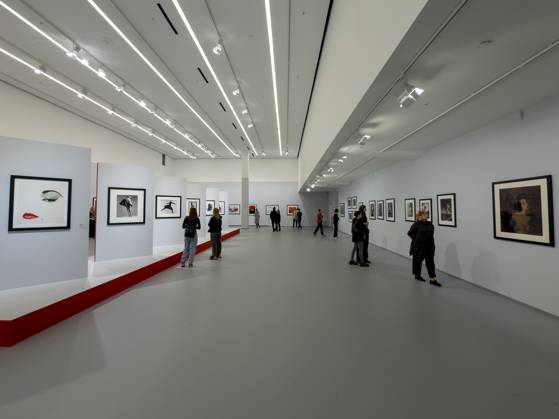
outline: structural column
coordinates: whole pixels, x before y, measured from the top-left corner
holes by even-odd
[[[242,162],[241,201],[241,227],[246,230],[249,226],[249,215],[248,211],[249,199],[249,155],[248,151],[244,151],[242,158]]]

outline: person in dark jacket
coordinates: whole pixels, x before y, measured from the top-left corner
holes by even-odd
[[[213,208],[213,215],[210,219],[208,224],[209,230],[212,246],[212,255],[209,260],[214,260],[221,259],[221,240],[222,222],[222,218],[219,212],[219,208]]]
[[[279,209],[278,207],[276,218],[276,225],[277,231],[281,231],[281,214]]]
[[[315,231],[314,229],[314,234],[315,236],[320,228],[321,235],[324,236],[323,227],[323,221],[324,215],[321,210],[322,209],[318,209],[317,214],[317,225]]]
[[[364,228],[363,252],[362,254],[364,263],[369,264],[372,262],[369,259],[368,249],[369,245],[369,234],[370,236],[369,224],[365,205],[361,205],[359,209],[359,210],[362,214],[363,218]]]
[[[296,214],[297,222],[297,227],[298,229],[302,229],[301,220],[302,222],[302,213],[299,207]]]
[[[189,215],[184,219],[182,227],[185,231],[185,244],[183,253],[181,259],[181,267],[185,267],[186,262],[188,259],[188,266],[193,268],[193,262],[196,251],[197,241],[198,237],[196,231],[201,229],[200,219],[198,217],[196,208],[190,208]]]
[[[430,284],[440,287],[441,285],[436,278],[434,257],[435,253],[434,228],[432,222],[428,221],[428,214],[421,210],[417,215],[417,220],[410,228],[408,235],[412,240],[410,247],[410,254],[412,255],[413,273],[416,280],[425,282],[421,275],[422,264],[425,259],[427,271],[430,278]]]
[[[270,218],[274,233],[276,231],[278,231],[277,224],[278,214],[275,207],[274,206],[272,210],[270,213]]]
[[[333,237],[337,237],[338,235],[338,228],[339,220],[338,209],[335,209],[333,217],[333,222],[334,230]]]
[[[362,262],[364,261],[362,254],[363,248],[363,240],[365,231],[364,226],[362,214],[356,210],[354,219],[352,222],[352,237],[353,247],[349,264],[352,265],[358,265],[364,267],[368,266],[368,264]]]

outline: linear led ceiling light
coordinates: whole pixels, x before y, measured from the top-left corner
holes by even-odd
[[[271,15],[270,0],[265,0],[265,6],[267,27],[269,46],[271,64],[271,68],[273,85],[275,108],[277,126],[278,140],[279,150],[280,156],[283,154],[282,149],[282,144],[280,123],[279,110],[278,98],[277,85],[276,75],[275,60],[274,47],[272,26]]]
[[[178,1],[179,0],[172,0],[173,3],[183,23],[187,29],[192,39],[204,61],[206,65],[209,69],[222,95],[226,101],[234,116],[241,128],[256,157],[258,154],[243,124],[229,99],[206,54],[199,41],[197,36]],[[218,44],[213,50],[213,52],[219,55],[223,50],[221,44]],[[219,45],[220,49],[219,54],[215,51]]]
[[[122,31],[94,1],[95,0],[88,0],[88,2],[97,12],[130,47],[148,66],[159,78],[187,107],[210,131],[227,149],[228,151],[236,157],[240,157],[221,137],[190,104],[178,91],[162,74],[146,57],[126,36]]]
[[[418,87],[412,86],[407,84],[405,89],[398,98],[398,101],[400,108],[406,108],[412,105],[424,92],[424,90]]]
[[[61,80],[48,73],[47,69],[43,66],[36,66],[0,47],[0,52],[33,71],[36,75],[44,76],[55,83],[73,93],[79,98],[87,101],[106,111],[110,115],[116,117],[143,131],[152,135],[157,138],[163,143],[167,144],[177,151],[192,159],[196,159],[196,157],[187,151],[166,140],[162,137],[153,133],[153,130],[137,125],[133,119],[130,119],[117,112],[113,105],[107,106],[92,98],[85,89],[74,88]]]
[[[91,65],[84,50],[72,43],[72,47],[69,49],[57,41],[26,18],[2,1],[0,1],[0,5],[9,12],[63,51],[70,59],[75,59],[88,69],[96,74],[101,78],[114,87],[117,92],[122,93],[138,105],[145,108],[149,113],[154,114],[150,110],[141,104],[141,100],[135,98],[135,97],[125,90],[125,84],[123,83],[110,81],[105,70],[101,65],[98,69]],[[174,131],[186,139],[201,150],[213,158],[216,157],[214,153],[192,140],[190,136],[185,131],[184,133],[174,127],[171,127]],[[154,116],[163,121],[164,119],[156,115]]]
[[[370,135],[366,134],[365,134],[358,140],[358,144],[360,145],[364,145],[370,138]]]

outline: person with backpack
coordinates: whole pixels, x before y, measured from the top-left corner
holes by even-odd
[[[196,208],[190,208],[189,215],[184,219],[182,227],[185,231],[184,238],[185,244],[183,253],[181,259],[181,267],[185,267],[186,262],[188,261],[188,266],[193,268],[193,262],[196,251],[198,237],[196,231],[201,229],[200,219],[198,217]]]
[[[338,228],[339,220],[338,209],[335,209],[332,222],[333,220],[334,232],[333,237],[338,237]]]
[[[362,267],[370,266],[368,264],[363,262],[363,243],[365,232],[362,213],[359,211],[355,211],[355,216],[352,222],[352,236],[353,248],[352,250],[349,265],[358,265]]]
[[[213,215],[208,223],[210,236],[212,245],[212,255],[209,260],[214,260],[221,259],[221,240],[222,222],[222,218],[219,212],[219,208],[213,208]]]

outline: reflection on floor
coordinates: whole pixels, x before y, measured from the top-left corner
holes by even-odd
[[[207,253],[199,256],[193,269],[174,268],[85,313],[68,320],[12,348],[0,348],[0,418],[5,419],[103,418],[108,419],[198,418],[335,419],[386,418],[390,419],[559,418],[559,320],[451,277],[441,276],[441,290],[411,279],[409,260],[378,249],[372,252],[374,265],[370,268],[349,267],[350,238],[314,237],[310,230],[273,232],[269,229],[245,231],[224,245],[223,260],[209,262]]]

